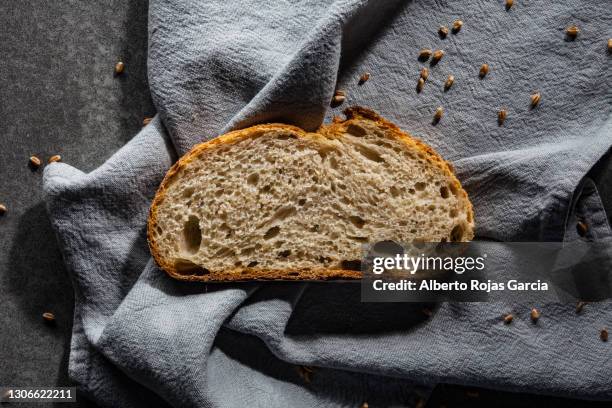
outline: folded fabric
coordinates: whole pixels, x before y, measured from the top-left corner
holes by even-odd
[[[102,406],[309,406],[358,406],[362,403],[414,405],[419,394],[440,381],[504,389],[612,400],[610,348],[597,337],[599,328],[612,325],[612,303],[591,304],[578,316],[573,305],[538,305],[471,303],[437,305],[431,319],[421,313],[422,304],[360,304],[358,283],[187,284],[171,280],[150,260],[145,234],[148,206],[169,165],[194,145],[228,130],[261,122],[282,121],[312,130],[341,110],[327,108],[335,89],[345,89],[348,104],[371,107],[434,147],[454,165],[475,206],[478,238],[508,241],[577,239],[574,226],[578,216],[590,224],[588,239],[610,236],[610,229],[594,184],[584,175],[612,144],[611,102],[608,88],[610,55],[606,53],[606,30],[612,20],[605,5],[574,0],[559,4],[523,2],[507,11],[497,2],[370,1],[236,2],[173,0],[150,3],[149,82],[160,116],[96,171],[86,174],[60,162],[46,167],[44,183],[49,213],[74,284],[76,305],[69,371],[82,390]],[[446,55],[433,67],[422,93],[415,90],[421,63],[417,59],[420,48],[444,49]],[[438,25],[450,25],[458,17],[465,22],[461,30],[443,39],[437,35]],[[582,29],[574,42],[564,38],[564,29],[574,23]],[[544,313],[537,326],[531,323],[527,312],[535,305]],[[430,123],[437,105],[445,107],[445,115],[436,127]],[[530,95],[538,90],[542,96],[540,105],[530,110]],[[500,316],[511,311],[517,317],[511,326],[504,325]],[[503,107],[509,112],[505,124],[498,126],[497,111]],[[477,74],[482,63],[489,63],[490,73],[481,80]],[[314,373],[300,376],[295,366],[314,366]],[[455,84],[446,92],[442,87],[449,73],[455,76]],[[364,71],[372,73],[367,83],[357,83]]]

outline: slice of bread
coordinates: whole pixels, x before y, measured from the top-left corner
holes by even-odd
[[[369,110],[362,108],[351,108],[344,111],[348,119],[323,126],[314,134],[289,125],[267,124],[232,132],[195,147],[170,169],[154,198],[148,222],[148,238],[151,251],[158,265],[174,278],[183,280],[220,281],[273,279],[291,280],[302,279],[313,280],[359,278],[363,244],[389,240],[400,242],[468,241],[473,238],[473,207],[449,165],[431,148]]]

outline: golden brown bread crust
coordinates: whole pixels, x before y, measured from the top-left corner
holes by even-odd
[[[281,270],[240,267],[220,272],[209,272],[200,267],[190,273],[181,273],[174,264],[166,260],[161,256],[152,233],[157,224],[156,220],[158,208],[165,198],[165,194],[167,189],[181,169],[185,167],[202,153],[216,146],[223,144],[230,144],[248,138],[254,138],[258,137],[268,130],[278,129],[292,132],[299,138],[317,137],[317,134],[332,138],[341,138],[350,124],[364,120],[374,121],[379,127],[389,130],[399,139],[403,141],[409,146],[417,149],[426,155],[426,160],[447,174],[458,191],[466,201],[468,205],[468,222],[473,223],[473,207],[455,174],[451,164],[447,162],[429,146],[404,132],[394,124],[381,117],[373,111],[362,107],[352,107],[344,110],[346,120],[335,120],[331,125],[323,125],[314,133],[309,133],[295,126],[277,123],[258,125],[244,129],[231,132],[196,146],[181,158],[171,167],[161,183],[150,208],[147,226],[147,237],[151,253],[156,263],[172,277],[176,279],[190,281],[234,281],[257,280],[319,280],[342,279],[361,279],[361,272],[356,267],[344,269],[316,268],[293,270]],[[473,231],[468,231],[468,239],[473,238]]]

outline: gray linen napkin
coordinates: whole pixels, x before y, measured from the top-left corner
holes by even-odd
[[[605,50],[612,14],[606,2],[569,1],[554,3],[520,0],[507,12],[500,1],[326,1],[282,2],[165,0],[150,3],[149,81],[159,116],[101,167],[87,175],[61,162],[46,167],[44,182],[49,213],[75,286],[75,316],[69,370],[83,391],[103,406],[279,406],[339,406],[416,404],[415,385],[424,390],[441,381],[505,389],[611,400],[612,351],[598,336],[599,327],[612,326],[612,303],[590,304],[582,315],[576,315],[573,305],[538,305],[544,314],[537,326],[528,320],[529,304],[439,304],[430,319],[420,314],[420,305],[359,303],[359,284],[186,284],[171,280],[150,260],[145,235],[147,210],[155,190],[171,163],[195,144],[234,128],[270,121],[288,122],[312,131],[341,110],[327,108],[336,87],[347,91],[347,104],[369,106],[434,147],[454,165],[475,206],[478,237],[506,241],[575,239],[576,216],[590,223],[589,239],[610,236],[610,229],[595,187],[585,174],[612,145],[611,55]],[[444,49],[445,57],[433,67],[423,93],[414,91],[422,63],[416,59],[420,48]],[[460,32],[441,39],[436,32],[439,25],[449,25],[458,17],[465,22]],[[297,374],[295,364],[317,367],[309,383]],[[564,29],[574,23],[582,30],[575,41],[564,39]],[[445,115],[437,126],[430,124],[435,107],[444,106]],[[497,126],[497,111],[504,107],[510,112],[504,126]],[[512,327],[504,325],[499,316],[510,311],[517,315]],[[541,105],[530,110],[529,95],[541,91]],[[480,80],[477,73],[481,64],[489,63],[490,75]],[[444,93],[443,84],[449,74],[456,76],[453,88]],[[358,77],[367,70],[371,79],[359,86]]]

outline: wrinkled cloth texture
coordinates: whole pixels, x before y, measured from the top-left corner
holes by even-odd
[[[507,12],[501,2],[320,0],[293,2],[152,0],[149,11],[149,83],[159,115],[99,169],[87,174],[61,162],[45,167],[44,182],[48,210],[74,284],[76,301],[69,371],[81,390],[103,407],[359,406],[365,400],[372,406],[412,405],[433,386],[443,382],[611,401],[612,351],[598,336],[600,327],[612,327],[612,303],[589,304],[580,316],[573,305],[545,304],[537,326],[528,319],[531,305],[488,303],[437,304],[431,317],[421,314],[422,304],[360,304],[359,283],[196,284],[173,281],[154,264],[148,250],[145,233],[148,207],[170,164],[196,144],[231,130],[263,122],[285,122],[313,131],[342,110],[328,106],[335,89],[346,90],[346,104],[368,106],[427,143],[453,164],[475,207],[477,238],[504,241],[557,241],[578,239],[575,226],[578,218],[590,224],[588,239],[610,237],[610,228],[594,183],[585,175],[612,145],[612,57],[605,51],[612,14],[608,3],[571,0],[560,2],[520,1]],[[444,49],[445,57],[434,67],[416,60],[421,48]],[[458,18],[465,23],[460,32],[441,40],[436,29]],[[415,91],[419,69],[428,65],[431,74],[421,94]],[[563,37],[566,26],[577,24],[582,31],[574,42]],[[296,364],[315,367],[309,383],[296,372]],[[432,116],[437,106],[445,107],[444,118],[433,127]],[[502,127],[497,125],[497,111],[504,106],[510,114]],[[530,110],[530,95],[538,90],[542,96],[539,107]],[[444,93],[443,84],[449,74],[456,76],[454,86]],[[489,63],[490,73],[482,80],[477,75],[482,63]],[[504,325],[500,316],[515,313],[513,325]],[[369,82],[358,84],[360,74],[371,72]]]

